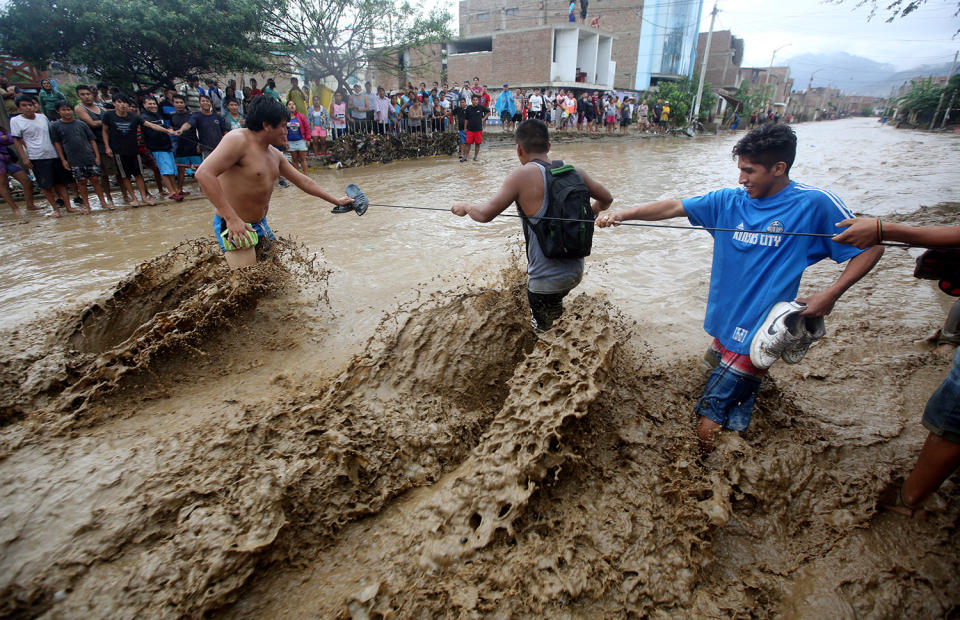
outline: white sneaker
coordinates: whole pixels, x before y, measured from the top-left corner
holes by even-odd
[[[805,305],[793,301],[777,303],[773,306],[751,342],[750,357],[752,364],[759,369],[767,369],[790,348],[795,346],[803,338],[803,322],[799,314],[805,309]]]
[[[786,363],[793,364],[799,363],[805,356],[811,345],[822,338],[825,334],[825,323],[823,317],[805,316],[801,316],[799,322],[802,327],[800,339],[782,352],[782,358]]]

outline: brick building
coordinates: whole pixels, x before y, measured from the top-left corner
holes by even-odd
[[[714,31],[711,40],[709,55],[706,56],[705,50],[708,33],[700,33],[698,38],[694,76],[699,76],[703,59],[708,57],[705,83],[716,89],[735,91],[739,88],[741,80],[740,67],[744,53],[744,39],[733,36],[730,30]]]
[[[415,85],[421,82],[445,81],[440,76],[446,75],[446,83],[460,83],[477,77],[492,90],[500,88],[504,82],[518,88],[580,88],[606,90],[613,89],[617,66],[611,56],[615,40],[612,35],[575,23],[560,23],[551,25],[509,30],[498,30],[486,35],[473,35],[421,50],[403,52],[401,56],[384,57],[373,64],[378,84],[397,89],[408,81]],[[392,67],[399,66],[407,69],[398,74]]]
[[[459,17],[460,35],[465,41],[480,36],[491,36],[498,32],[511,31],[534,32],[536,28],[544,26],[569,26],[568,15],[569,2],[548,2],[544,0],[459,0]],[[593,31],[601,36],[608,35],[612,41],[611,58],[617,67],[613,82],[614,87],[622,89],[634,89],[637,80],[639,47],[642,22],[643,3],[635,0],[594,0],[588,4],[587,27],[594,18],[598,19],[598,25]],[[576,17],[579,24],[580,5],[578,1],[576,8]],[[523,49],[515,60],[523,62]],[[450,80],[456,79],[451,72]]]
[[[768,67],[760,68],[748,67],[740,69],[741,86],[744,82],[749,84],[752,92],[758,91],[766,93],[766,104],[782,114],[788,106],[794,82],[790,75],[790,70],[788,66]]]

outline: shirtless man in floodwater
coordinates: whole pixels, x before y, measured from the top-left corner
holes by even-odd
[[[253,265],[257,262],[257,247],[261,255],[273,245],[274,235],[267,223],[266,218],[273,189],[279,176],[283,176],[305,192],[323,199],[335,205],[350,205],[354,200],[346,196],[337,198],[325,191],[312,179],[294,169],[274,145],[286,145],[288,112],[285,106],[271,97],[257,96],[247,105],[246,128],[229,131],[219,144],[197,169],[195,177],[216,211],[213,223],[215,236],[231,269]],[[259,239],[255,245],[251,242],[249,231],[255,231]]]

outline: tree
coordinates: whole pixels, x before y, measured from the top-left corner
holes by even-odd
[[[120,85],[139,84],[156,87],[193,74],[205,75],[240,70],[258,71],[266,68],[271,49],[262,36],[263,15],[281,8],[284,0],[140,0],[136,2],[108,0],[11,0],[0,13],[0,50],[43,68],[56,64],[77,73],[90,75]]]
[[[889,13],[886,22],[893,22],[895,19],[904,17],[918,10],[928,0],[884,0],[885,7],[882,8]],[[868,19],[875,17],[879,9],[878,0],[856,0],[855,9],[867,5],[871,7]],[[831,0],[836,4],[841,4],[846,0]],[[956,15],[960,15],[960,2],[958,2]]]
[[[691,81],[688,77],[683,77],[676,81],[663,81],[658,83],[658,97],[669,102],[671,110],[670,119],[672,124],[676,125],[686,121],[690,113],[698,82]],[[710,112],[716,104],[716,98],[707,82],[703,90],[700,111],[700,120],[705,120]]]
[[[933,117],[940,103],[945,103],[947,107],[941,109],[945,114],[949,114],[949,108],[960,90],[960,74],[954,74],[944,87],[933,84],[932,78],[922,79],[918,81],[911,81],[911,89],[895,100],[898,112],[911,123],[918,124],[924,124],[938,120]],[[939,120],[941,115],[937,114]]]
[[[750,83],[744,80],[733,97],[742,103],[742,108],[738,111],[742,117],[749,117],[756,111],[763,112],[765,103],[768,98],[765,93],[766,89],[763,85],[757,88],[751,88]]]
[[[931,78],[911,82],[911,89],[896,100],[899,114],[912,123],[922,123],[930,121],[939,102],[943,91],[941,87],[933,83]]]
[[[284,10],[269,17],[266,29],[268,36],[278,44],[278,48],[298,59],[309,81],[334,78],[342,89],[351,77],[356,75],[369,63],[371,50],[379,61],[377,66],[383,66],[385,57],[401,57],[404,51],[422,49],[431,43],[439,42],[452,36],[447,25],[452,18],[445,9],[437,8],[427,14],[420,13],[415,6],[405,1],[398,3],[393,0],[288,0]],[[400,70],[399,62],[388,63]]]

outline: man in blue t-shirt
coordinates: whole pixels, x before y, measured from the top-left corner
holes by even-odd
[[[750,343],[774,303],[795,300],[806,305],[803,315],[821,317],[829,314],[840,295],[872,269],[883,253],[880,247],[865,251],[833,243],[829,237],[790,235],[783,232],[831,235],[836,232],[835,224],[852,216],[839,198],[827,191],[791,181],[788,175],[796,154],[797,137],[787,124],[764,124],[741,139],[732,150],[740,168],[739,189],[724,189],[684,200],[662,200],[596,218],[597,227],[606,227],[627,220],[660,220],[684,216],[695,226],[730,229],[735,232],[713,231],[714,247],[710,286],[704,328],[715,339],[707,358],[716,364],[695,410],[701,416],[698,431],[703,451],[711,450],[719,429],[743,430],[747,427],[765,369],[757,369],[750,361]],[[796,299],[803,270],[827,257],[839,263],[850,260],[840,277],[826,290]]]

